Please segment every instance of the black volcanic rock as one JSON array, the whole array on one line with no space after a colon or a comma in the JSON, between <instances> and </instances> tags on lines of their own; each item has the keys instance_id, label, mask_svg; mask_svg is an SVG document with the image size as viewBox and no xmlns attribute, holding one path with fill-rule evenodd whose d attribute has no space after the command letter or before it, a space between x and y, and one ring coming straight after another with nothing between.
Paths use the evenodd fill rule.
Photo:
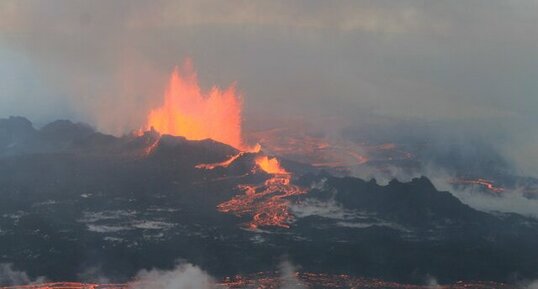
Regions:
<instances>
[{"instance_id":1,"label":"black volcanic rock","mask_svg":"<svg viewBox=\"0 0 538 289\"><path fill-rule=\"evenodd\" d=\"M31 122L27 119L22 117L13 117L13 116L6 119L0 119L0 150L15 146L18 142L30 141L31 138L35 136L36 131L33 126Z\"/></svg>"},{"instance_id":2,"label":"black volcanic rock","mask_svg":"<svg viewBox=\"0 0 538 289\"><path fill-rule=\"evenodd\" d=\"M6 156L13 155L20 153L27 153L32 151L38 149L41 145L36 131L28 119L21 117L11 117L7 119L0 119L0 157L4 155Z\"/></svg>"},{"instance_id":3,"label":"black volcanic rock","mask_svg":"<svg viewBox=\"0 0 538 289\"><path fill-rule=\"evenodd\" d=\"M388 186L381 186L374 182L368 182L355 178L329 178L327 182L328 186L338 191L334 198L346 208L375 212L384 216L388 219L415 226L426 226L430 223L446 221L464 223L475 222L486 215L477 211L464 204L449 192L437 191L431 182L425 177L416 178L407 183L402 183L395 179L389 182Z\"/></svg>"},{"instance_id":4,"label":"black volcanic rock","mask_svg":"<svg viewBox=\"0 0 538 289\"><path fill-rule=\"evenodd\" d=\"M88 125L83 123L74 123L68 120L58 120L44 126L39 130L42 136L53 141L73 141L87 137L95 133L95 130Z\"/></svg>"},{"instance_id":5,"label":"black volcanic rock","mask_svg":"<svg viewBox=\"0 0 538 289\"><path fill-rule=\"evenodd\" d=\"M46 125L42 128L38 130L34 129L30 121L21 117L11 117L8 119L0 119L0 156L4 155L9 156L22 154L47 153L58 152L76 148L78 146L94 147L99 143L107 140L111 141L111 136L107 136L96 132L88 125L80 123L73 123L67 120L59 120Z\"/></svg>"},{"instance_id":6,"label":"black volcanic rock","mask_svg":"<svg viewBox=\"0 0 538 289\"><path fill-rule=\"evenodd\" d=\"M7 136L8 134L12 136L22 135L26 135L34 133L35 131L31 122L27 119L23 117L16 116L12 116L6 119L0 119L0 132L3 136Z\"/></svg>"}]
</instances>

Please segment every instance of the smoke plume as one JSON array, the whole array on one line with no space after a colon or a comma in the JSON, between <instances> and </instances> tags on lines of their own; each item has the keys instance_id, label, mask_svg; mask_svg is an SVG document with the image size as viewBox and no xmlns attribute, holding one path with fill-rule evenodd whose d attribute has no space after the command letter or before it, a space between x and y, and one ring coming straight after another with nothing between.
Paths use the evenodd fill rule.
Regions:
<instances>
[{"instance_id":1,"label":"smoke plume","mask_svg":"<svg viewBox=\"0 0 538 289\"><path fill-rule=\"evenodd\" d=\"M135 282L131 285L130 289L213 289L217 287L212 277L198 267L188 263L183 263L178 265L172 270L168 271L155 269L149 270L143 270L138 273L135 278Z\"/></svg>"},{"instance_id":2,"label":"smoke plume","mask_svg":"<svg viewBox=\"0 0 538 289\"><path fill-rule=\"evenodd\" d=\"M46 281L46 277L37 277L36 279L32 279L27 273L23 271L19 271L13 268L13 264L5 263L0 263L0 286L5 286L26 285L36 283L42 283Z\"/></svg>"},{"instance_id":3,"label":"smoke plume","mask_svg":"<svg viewBox=\"0 0 538 289\"><path fill-rule=\"evenodd\" d=\"M280 289L305 289L307 288L297 276L296 273L296 269L290 262L286 260L281 263L279 268L281 285Z\"/></svg>"}]
</instances>

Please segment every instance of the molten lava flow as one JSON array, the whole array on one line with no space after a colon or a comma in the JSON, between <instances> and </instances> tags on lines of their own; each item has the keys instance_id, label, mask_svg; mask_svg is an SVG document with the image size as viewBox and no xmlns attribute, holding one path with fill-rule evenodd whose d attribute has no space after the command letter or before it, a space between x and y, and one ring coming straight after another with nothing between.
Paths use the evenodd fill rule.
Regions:
<instances>
[{"instance_id":1,"label":"molten lava flow","mask_svg":"<svg viewBox=\"0 0 538 289\"><path fill-rule=\"evenodd\" d=\"M470 185L478 185L482 186L488 190L495 193L500 193L504 192L504 188L500 187L496 187L491 181L481 178L477 178L479 179L455 179L449 182L453 184Z\"/></svg>"},{"instance_id":2,"label":"molten lava flow","mask_svg":"<svg viewBox=\"0 0 538 289\"><path fill-rule=\"evenodd\" d=\"M240 152L232 156L228 159L224 161L215 163L203 164L199 164L195 166L195 168L202 169L211 170L216 168L219 167L227 168L228 167L237 159L245 154L245 152Z\"/></svg>"},{"instance_id":3,"label":"molten lava flow","mask_svg":"<svg viewBox=\"0 0 538 289\"><path fill-rule=\"evenodd\" d=\"M220 167L225 168L229 167L232 163L247 153L257 153L261 151L261 145L257 143L254 147L248 148L243 148L246 150L233 155L228 159L221 162L213 163L205 163L199 164L195 166L196 168L201 169L211 170Z\"/></svg>"},{"instance_id":4,"label":"molten lava flow","mask_svg":"<svg viewBox=\"0 0 538 289\"><path fill-rule=\"evenodd\" d=\"M190 60L186 60L181 72L177 67L173 72L164 96L164 102L162 106L151 111L147 117L146 130L153 128L162 134L167 134L184 137L191 140L200 140L209 138L232 146L239 149L244 149L241 137L241 116L242 102L235 90L234 84L222 92L216 85L211 90L206 92L202 91L198 84L197 75L194 71Z\"/></svg>"},{"instance_id":5,"label":"molten lava flow","mask_svg":"<svg viewBox=\"0 0 538 289\"><path fill-rule=\"evenodd\" d=\"M255 159L256 166L272 176L260 185L241 185L238 187L242 194L236 195L230 200L221 204L217 207L220 212L229 213L233 214L239 217L248 216L252 217L251 221L247 223L247 227L253 230L263 226L274 226L288 228L292 218L292 216L289 211L289 201L285 198L306 193L304 189L298 186L291 184L291 174L281 167L278 159L262 156Z\"/></svg>"},{"instance_id":6,"label":"molten lava flow","mask_svg":"<svg viewBox=\"0 0 538 289\"><path fill-rule=\"evenodd\" d=\"M144 149L144 155L150 155L157 147L160 141L160 138L157 138L148 146Z\"/></svg>"}]
</instances>

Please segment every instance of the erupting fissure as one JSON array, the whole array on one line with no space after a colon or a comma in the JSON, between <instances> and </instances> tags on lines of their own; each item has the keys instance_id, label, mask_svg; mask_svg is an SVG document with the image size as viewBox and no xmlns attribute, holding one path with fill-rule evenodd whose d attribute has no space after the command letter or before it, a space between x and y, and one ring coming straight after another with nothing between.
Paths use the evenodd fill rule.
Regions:
<instances>
[{"instance_id":1,"label":"erupting fissure","mask_svg":"<svg viewBox=\"0 0 538 289\"><path fill-rule=\"evenodd\" d=\"M241 150L247 150L242 141L241 134L241 119L242 101L235 88L235 82L223 91L214 85L209 91L202 91L198 83L197 75L193 68L191 60L187 59L181 69L176 67L170 78L168 86L165 92L162 106L150 111L144 129L148 131L152 128L162 134L167 134L177 136L182 136L190 140L200 140L209 138L232 146Z\"/></svg>"},{"instance_id":2,"label":"erupting fissure","mask_svg":"<svg viewBox=\"0 0 538 289\"><path fill-rule=\"evenodd\" d=\"M234 83L224 91L215 86L207 92L202 91L198 83L197 75L194 70L191 62L188 58L181 69L176 67L172 74L165 92L163 105L152 110L148 115L144 130L154 130L159 133L185 137L190 140L212 139L232 146L241 151L223 162L196 165L196 168L210 170L219 167L225 168L229 166L247 152L259 153L260 149L259 144L252 148L245 145L242 140L241 129L241 119L242 103L241 98L236 92ZM254 230L260 226L270 226L289 227L291 216L288 209L290 201L284 198L294 195L305 193L304 189L291 184L291 173L282 168L277 158L265 156L258 156L255 160L256 167L272 176L260 185L240 185L239 189L244 193L218 206L219 211L234 214L238 216L251 215L252 219L247 226ZM159 143L156 139L145 151L146 155L150 154Z\"/></svg>"}]
</instances>

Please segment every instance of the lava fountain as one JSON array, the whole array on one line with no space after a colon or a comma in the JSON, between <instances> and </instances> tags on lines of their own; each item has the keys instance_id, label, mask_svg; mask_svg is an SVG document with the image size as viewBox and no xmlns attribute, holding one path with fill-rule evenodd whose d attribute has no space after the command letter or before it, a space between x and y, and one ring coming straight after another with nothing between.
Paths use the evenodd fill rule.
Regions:
<instances>
[{"instance_id":1,"label":"lava fountain","mask_svg":"<svg viewBox=\"0 0 538 289\"><path fill-rule=\"evenodd\" d=\"M176 136L182 136L190 140L200 140L209 138L232 146L241 150L247 149L243 144L241 136L241 121L242 101L240 96L236 91L234 83L224 90L214 86L208 91L203 91L198 84L197 75L193 68L192 61L187 59L181 69L176 67L171 75L168 86L165 92L162 106L150 111L145 127L146 130L154 129L162 134L168 134Z\"/></svg>"},{"instance_id":2,"label":"lava fountain","mask_svg":"<svg viewBox=\"0 0 538 289\"><path fill-rule=\"evenodd\" d=\"M152 110L148 114L145 130L154 130L160 133L184 137L190 140L212 139L232 146L240 151L225 161L209 164L198 164L196 168L209 170L219 167L227 167L246 153L259 153L261 148L258 144L253 148L243 145L241 131L241 120L242 102L240 96L236 92L234 83L224 90L214 86L208 91L202 91L198 83L197 75L193 68L192 63L188 58L181 69L176 67L170 78L168 86L165 92L162 106ZM261 226L275 226L288 228L292 217L288 210L289 204L288 197L305 193L304 189L291 184L291 174L282 167L277 158L265 156L258 156L255 160L256 167L270 176L263 184L255 185L240 185L239 188L243 193L218 206L219 211L234 214L238 216L248 215L252 217L252 221L248 223L248 228L255 229ZM145 149L146 156L158 145L158 140Z\"/></svg>"},{"instance_id":3,"label":"lava fountain","mask_svg":"<svg viewBox=\"0 0 538 289\"><path fill-rule=\"evenodd\" d=\"M290 174L285 169L281 167L280 163L276 157L261 156L255 159L255 161L256 165L260 168L267 173L272 174L282 174L286 175Z\"/></svg>"}]
</instances>

